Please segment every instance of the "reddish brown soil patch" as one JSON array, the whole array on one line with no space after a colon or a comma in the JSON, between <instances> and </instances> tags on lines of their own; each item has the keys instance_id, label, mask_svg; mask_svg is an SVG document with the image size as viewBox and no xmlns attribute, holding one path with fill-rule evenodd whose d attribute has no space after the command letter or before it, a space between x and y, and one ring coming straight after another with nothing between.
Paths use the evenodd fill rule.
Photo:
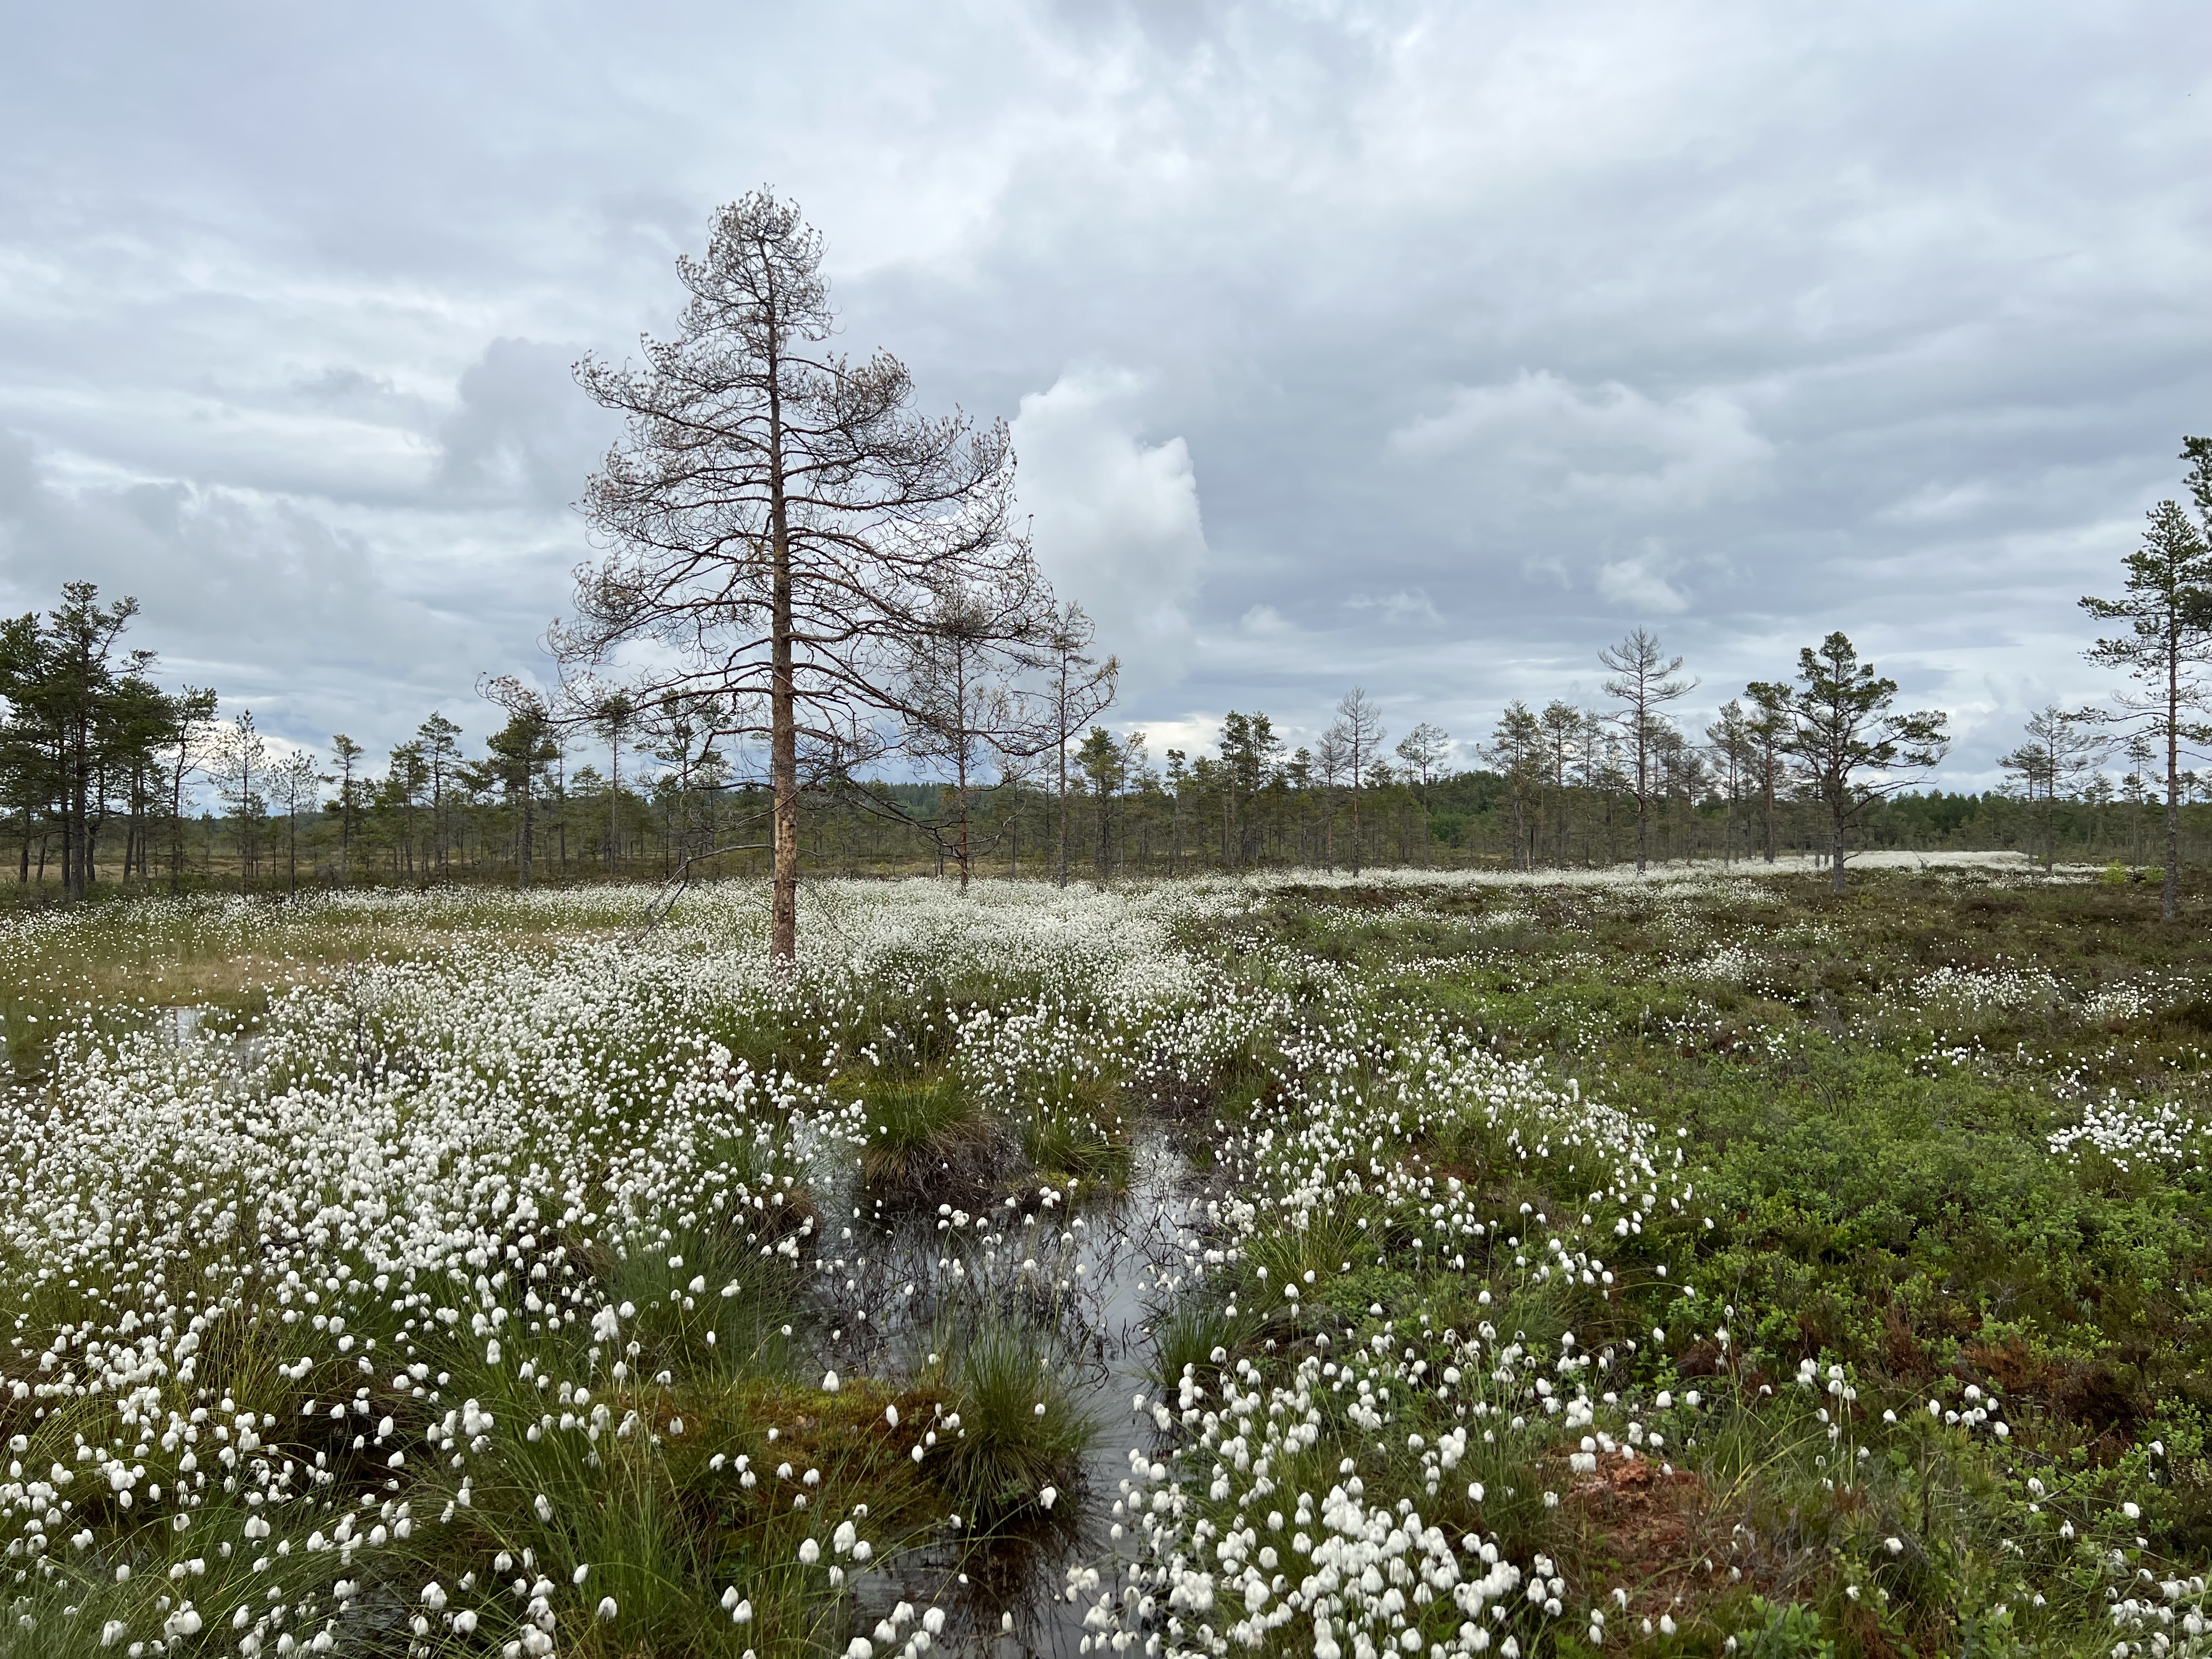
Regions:
<instances>
[{"instance_id":1,"label":"reddish brown soil patch","mask_svg":"<svg viewBox=\"0 0 2212 1659\"><path fill-rule=\"evenodd\" d=\"M1574 1474L1566 1497L1594 1520L1603 1523L1629 1558L1638 1559L1669 1559L1681 1555L1690 1536L1692 1522L1701 1507L1705 1483L1693 1472L1674 1468L1647 1457L1600 1454L1595 1471Z\"/></svg>"},{"instance_id":2,"label":"reddish brown soil patch","mask_svg":"<svg viewBox=\"0 0 2212 1659\"><path fill-rule=\"evenodd\" d=\"M1642 1614L1670 1609L1680 1619L1729 1584L1714 1581L1703 1516L1709 1492L1698 1475L1646 1457L1600 1453L1595 1471L1571 1474L1562 1500L1584 1523L1590 1560L1604 1562L1604 1578L1631 1589L1632 1607Z\"/></svg>"}]
</instances>

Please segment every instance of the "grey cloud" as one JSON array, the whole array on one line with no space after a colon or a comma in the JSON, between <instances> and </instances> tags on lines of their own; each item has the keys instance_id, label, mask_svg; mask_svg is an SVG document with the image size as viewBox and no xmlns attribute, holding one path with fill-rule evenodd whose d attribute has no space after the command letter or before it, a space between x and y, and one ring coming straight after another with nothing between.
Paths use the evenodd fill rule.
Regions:
<instances>
[{"instance_id":1,"label":"grey cloud","mask_svg":"<svg viewBox=\"0 0 2212 1659\"><path fill-rule=\"evenodd\" d=\"M266 730L313 744L339 728L383 737L409 728L434 705L465 709L483 666L527 647L532 623L496 582L471 582L440 596L434 581L394 581L393 562L364 538L293 501L173 482L64 489L44 477L31 445L19 434L0 434L0 590L9 610L45 609L67 580L90 580L109 596L135 595L143 606L130 641L157 649L167 673L184 682L215 685L230 708L253 706Z\"/></svg>"},{"instance_id":2,"label":"grey cloud","mask_svg":"<svg viewBox=\"0 0 2212 1659\"><path fill-rule=\"evenodd\" d=\"M1582 501L1647 514L1690 509L1753 487L1774 448L1755 431L1743 405L1717 388L1702 387L1658 401L1615 380L1586 390L1541 369L1494 386L1455 388L1443 411L1408 422L1389 434L1386 447L1395 455L1420 463L1452 459L1494 489L1501 486L1551 507Z\"/></svg>"},{"instance_id":3,"label":"grey cloud","mask_svg":"<svg viewBox=\"0 0 2212 1659\"><path fill-rule=\"evenodd\" d=\"M1201 587L1208 557L1197 484L1188 447L1180 436L1148 443L1137 430L1144 382L1124 371L1092 368L1062 374L1048 391L1023 398L1013 425L1021 505L1033 518L1030 532L1041 566L1060 593L1084 605L1100 629L1100 651L1121 657L1125 690L1141 699L1182 678L1194 647L1188 607Z\"/></svg>"},{"instance_id":4,"label":"grey cloud","mask_svg":"<svg viewBox=\"0 0 2212 1659\"><path fill-rule=\"evenodd\" d=\"M642 14L139 12L130 27L52 8L23 21L0 76L0 424L32 434L53 487L122 523L132 485L174 500L177 529L133 531L140 549L178 548L227 513L287 571L312 625L321 565L360 567L395 621L357 635L365 653L455 638L486 667L526 661L583 543L564 514L599 442L564 373L571 342L619 356L677 309L671 254L696 243L711 204L768 179L824 228L850 347L900 351L933 403L1019 417L1041 550L1140 665L1125 714L1139 723L1257 703L1304 729L1353 680L1468 737L1508 698L1594 686L1593 653L1633 620L1656 621L1718 696L1840 625L1918 696L1950 698L1973 726L1954 776L1982 774L2033 702L2097 695L2074 599L2111 586L2146 505L2174 487L2179 434L2212 427L2205 15L2188 3L1855 8L1170 5L870 6L742 18L686 5ZM404 667L389 690L395 730L421 718ZM356 682L301 666L334 703Z\"/></svg>"},{"instance_id":5,"label":"grey cloud","mask_svg":"<svg viewBox=\"0 0 2212 1659\"><path fill-rule=\"evenodd\" d=\"M1598 569L1595 586L1601 598L1627 611L1647 616L1671 616L1688 610L1689 597L1667 577L1659 556L1646 555L1607 562Z\"/></svg>"},{"instance_id":6,"label":"grey cloud","mask_svg":"<svg viewBox=\"0 0 2212 1659\"><path fill-rule=\"evenodd\" d=\"M459 407L441 424L438 488L496 500L513 500L548 510L559 510L580 495L581 482L603 453L616 431L613 419L582 398L570 376L577 351L527 340L505 337L494 340L459 379Z\"/></svg>"},{"instance_id":7,"label":"grey cloud","mask_svg":"<svg viewBox=\"0 0 2212 1659\"><path fill-rule=\"evenodd\" d=\"M1342 601L1346 611L1371 613L1388 623L1401 625L1441 624L1445 621L1425 591L1419 587L1404 588L1380 596L1358 592Z\"/></svg>"}]
</instances>

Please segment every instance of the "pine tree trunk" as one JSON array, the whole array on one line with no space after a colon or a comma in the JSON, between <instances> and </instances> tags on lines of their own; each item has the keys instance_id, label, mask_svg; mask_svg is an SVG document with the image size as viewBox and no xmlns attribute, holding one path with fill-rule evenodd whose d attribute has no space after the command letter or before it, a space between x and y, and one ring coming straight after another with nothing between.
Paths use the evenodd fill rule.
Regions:
<instances>
[{"instance_id":1,"label":"pine tree trunk","mask_svg":"<svg viewBox=\"0 0 2212 1659\"><path fill-rule=\"evenodd\" d=\"M1056 882L1063 889L1067 885L1069 860L1066 727L1066 702L1063 669L1063 686L1060 716L1062 735L1058 746Z\"/></svg>"},{"instance_id":2,"label":"pine tree trunk","mask_svg":"<svg viewBox=\"0 0 2212 1659\"><path fill-rule=\"evenodd\" d=\"M968 780L968 764L964 752L956 763L956 782L957 811L957 848L960 890L963 895L969 890L971 876Z\"/></svg>"},{"instance_id":3,"label":"pine tree trunk","mask_svg":"<svg viewBox=\"0 0 2212 1659\"><path fill-rule=\"evenodd\" d=\"M178 763L173 783L173 818L171 861L171 890L173 895L181 894L184 823L181 813L181 796L185 767L184 748L180 742Z\"/></svg>"},{"instance_id":4,"label":"pine tree trunk","mask_svg":"<svg viewBox=\"0 0 2212 1659\"><path fill-rule=\"evenodd\" d=\"M2166 815L2166 851L2160 911L2161 920L2170 921L2179 919L2179 787L2178 733L2175 717L2179 710L2170 710L2167 729L2168 763Z\"/></svg>"},{"instance_id":5,"label":"pine tree trunk","mask_svg":"<svg viewBox=\"0 0 2212 1659\"><path fill-rule=\"evenodd\" d=\"M798 811L793 598L788 513L781 455L780 327L773 324L767 363L769 410L769 465L771 488L770 549L772 560L771 781L773 793L771 957L775 963L787 964L795 962L797 899L800 854Z\"/></svg>"},{"instance_id":6,"label":"pine tree trunk","mask_svg":"<svg viewBox=\"0 0 2212 1659\"><path fill-rule=\"evenodd\" d=\"M533 830L532 811L532 793L526 750L520 784L519 831L517 853L519 888L526 890L531 886Z\"/></svg>"},{"instance_id":7,"label":"pine tree trunk","mask_svg":"<svg viewBox=\"0 0 2212 1659\"><path fill-rule=\"evenodd\" d=\"M2167 765L2166 771L2166 856L2161 896L2160 919L2170 922L2179 917L2179 642L2170 623L2166 643L2167 676L2165 726Z\"/></svg>"},{"instance_id":8,"label":"pine tree trunk","mask_svg":"<svg viewBox=\"0 0 2212 1659\"><path fill-rule=\"evenodd\" d=\"M1640 876L1646 872L1648 861L1649 823L1647 736L1643 709L1639 705L1635 710L1638 721L1638 744L1636 764L1635 824L1637 873Z\"/></svg>"}]
</instances>

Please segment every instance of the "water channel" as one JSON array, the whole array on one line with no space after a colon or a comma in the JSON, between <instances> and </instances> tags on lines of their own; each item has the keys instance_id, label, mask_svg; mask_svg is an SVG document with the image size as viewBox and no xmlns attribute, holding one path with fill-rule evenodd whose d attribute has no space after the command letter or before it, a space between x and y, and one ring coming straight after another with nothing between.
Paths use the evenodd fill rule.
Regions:
<instances>
[{"instance_id":1,"label":"water channel","mask_svg":"<svg viewBox=\"0 0 2212 1659\"><path fill-rule=\"evenodd\" d=\"M900 1601L944 1608L949 1619L938 1650L1005 1659L1073 1659L1083 1650L1084 1616L1098 1591L1069 1599L1071 1570L1094 1569L1098 1589L1112 1589L1133 1555L1134 1529L1116 1540L1113 1511L1133 1451L1152 1455L1158 1436L1147 1407L1158 1385L1152 1327L1190 1286L1198 1251L1199 1183L1167 1136L1154 1130L1139 1139L1127 1183L1118 1194L1066 1206L1030 1194L1013 1209L998 1204L994 1230L950 1226L954 1218L921 1212L876 1226L866 1273L851 1275L860 1296L899 1311L834 1351L875 1376L895 1377L918 1370L949 1310L1024 1320L1029 1337L1050 1355L1057 1384L1096 1427L1070 1491L1060 1494L1048 1515L1036 1511L985 1541L954 1541L902 1553L890 1569L855 1581L856 1631L865 1633Z\"/></svg>"}]
</instances>

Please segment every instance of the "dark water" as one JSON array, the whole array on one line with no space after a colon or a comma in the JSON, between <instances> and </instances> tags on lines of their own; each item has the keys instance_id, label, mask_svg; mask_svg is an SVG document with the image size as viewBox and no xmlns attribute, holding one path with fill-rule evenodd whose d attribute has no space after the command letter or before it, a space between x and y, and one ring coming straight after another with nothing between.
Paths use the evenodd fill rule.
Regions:
<instances>
[{"instance_id":1,"label":"dark water","mask_svg":"<svg viewBox=\"0 0 2212 1659\"><path fill-rule=\"evenodd\" d=\"M990 1229L938 1227L946 1218L922 1213L855 1232L853 1240L824 1241L823 1252L857 1287L845 1305L896 1309L895 1316L871 1318L865 1334L841 1328L831 1360L883 1378L911 1374L948 1323L991 1308L994 1317L1024 1320L1030 1336L1050 1350L1055 1379L1097 1426L1075 1479L1054 1504L987 1540L952 1541L902 1555L894 1568L855 1580L856 1633L867 1635L899 1601L945 1609L948 1623L934 1650L1008 1659L1078 1655L1085 1633L1082 1618L1133 1556L1134 1534L1114 1539L1112 1510L1134 1451L1152 1455L1158 1431L1133 1400L1156 1392L1152 1324L1191 1281L1199 1246L1192 1215L1196 1190L1184 1160L1157 1134L1139 1143L1128 1185L1110 1201L1081 1197L1073 1206L1041 1204L1033 1191L1017 1211L993 1207ZM1087 1592L1068 1599L1071 1569L1097 1573ZM909 1282L918 1288L912 1298L897 1294Z\"/></svg>"}]
</instances>

